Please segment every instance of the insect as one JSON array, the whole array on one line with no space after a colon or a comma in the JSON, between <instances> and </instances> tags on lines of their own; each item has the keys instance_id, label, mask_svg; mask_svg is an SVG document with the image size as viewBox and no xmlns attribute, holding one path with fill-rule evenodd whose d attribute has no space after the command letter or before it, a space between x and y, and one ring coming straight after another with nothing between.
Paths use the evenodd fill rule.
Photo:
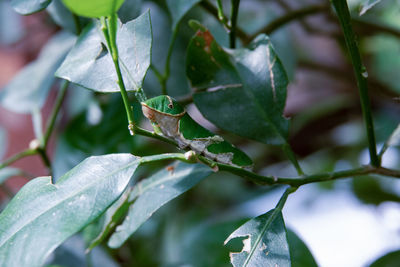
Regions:
<instances>
[{"instance_id":1,"label":"insect","mask_svg":"<svg viewBox=\"0 0 400 267\"><path fill-rule=\"evenodd\" d=\"M153 124L156 132L163 134L163 135L176 141L181 149L189 148L199 154L201 154L210 159L218 162L250 170L252 169L253 163L251 159L242 151L223 139L222 137L211 132L200 125L191 118L186 111L176 100L169 96L165 95L161 95L147 100L141 103L143 113Z\"/></svg>"}]
</instances>

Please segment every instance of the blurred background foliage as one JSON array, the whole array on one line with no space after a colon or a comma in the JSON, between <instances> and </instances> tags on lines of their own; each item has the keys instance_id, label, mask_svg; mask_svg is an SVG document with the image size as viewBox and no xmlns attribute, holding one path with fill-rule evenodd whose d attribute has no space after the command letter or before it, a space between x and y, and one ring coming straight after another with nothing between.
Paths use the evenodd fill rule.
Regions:
<instances>
[{"instance_id":1,"label":"blurred background foliage","mask_svg":"<svg viewBox=\"0 0 400 267\"><path fill-rule=\"evenodd\" d=\"M337 20L327 1L309 0L241 0L238 25L249 36L278 19L294 11L312 7L314 11L268 33L290 79L285 115L291 118L290 142L306 173L328 172L367 164L366 138L362 120L357 87ZM258 187L226 172L213 175L185 194L165 206L140 228L124 246L115 251L102 246L88 255L84 254L85 242L82 235L75 236L56 250L49 263L60 266L101 266L229 266L229 251L241 249L241 242L222 247L225 238L249 217L265 212L275 202L267 197L281 190L279 187ZM305 194L289 199L288 217L287 222L306 242L321 266L366 266L381 255L400 248L400 183L394 179L367 176L360 178L305 186ZM71 88L62 109L62 116L51 146L55 177L60 176L88 156L129 151L138 156L175 151L175 147L139 136L131 137L127 131L124 107L118 94L97 94L81 88ZM400 81L400 4L398 0L379 1L361 16L362 5L375 1L351 0L349 3L367 71L378 146L382 145L400 122ZM317 244L336 242L326 237L306 237L311 232L295 222L314 212L317 217L319 210L313 208L314 202L323 201L328 191L339 199L345 194L352 207L368 210L382 228L380 232L390 237L385 244L372 248L368 255L359 251L361 243L351 249L363 257L336 259L338 251L332 251L333 257L326 259ZM17 58L24 64L34 59L47 39L62 28L74 33L75 28L72 16L59 0L54 0L46 10L30 17L22 17L13 11L8 0L0 2L0 86L4 86L11 77L6 71L6 65ZM186 48L193 32L188 25L189 19L197 19L207 26L220 45L227 47L229 42L227 33L219 21L206 10L203 0L185 15L180 25L171 60L171 75L167 85L169 94L180 100L187 100L192 92L185 71ZM121 21L127 22L150 8L153 32L152 64L158 69L163 69L170 40L172 18L165 1L126 0L119 13ZM188 103L188 111L197 121L221 135L248 153L254 159L256 171L262 174L281 176L296 175L294 168L287 161L280 149L244 139L218 129L202 117L193 104ZM0 169L0 180L4 193L1 199L3 207L20 184L15 179L25 180L43 173L43 169L18 164L12 168ZM25 136L14 136L7 116L17 116L2 108L0 118L0 160L12 154L12 138L34 139L30 131L25 131ZM313 266L301 240L290 232L289 237L290 245L296 248L298 266ZM144 90L149 97L161 94L160 83L151 68L145 77ZM400 169L399 148L389 148L383 158L383 166ZM157 169L168 165L156 163L142 168L136 175L141 179L149 176ZM398 252L393 252L370 266L392 266L389 259L398 259ZM48 106L53 100L57 86L52 87L42 115L48 116ZM341 242L335 249L350 249L343 244L349 236L343 230ZM323 227L313 215L308 228ZM138 102L134 106L136 119L142 117ZM291 212L301 206L310 209L308 213ZM327 212L336 205L334 201L323 207ZM230 9L230 1L223 1L227 14ZM331 223L348 219L338 215ZM143 127L150 128L146 120L141 120ZM356 264L342 265L337 263L350 262ZM5 58L9 52L16 57ZM376 238L365 233L364 238ZM387 221L397 219L396 225ZM363 240L372 243L377 240ZM238 47L243 45L238 39Z\"/></svg>"}]
</instances>

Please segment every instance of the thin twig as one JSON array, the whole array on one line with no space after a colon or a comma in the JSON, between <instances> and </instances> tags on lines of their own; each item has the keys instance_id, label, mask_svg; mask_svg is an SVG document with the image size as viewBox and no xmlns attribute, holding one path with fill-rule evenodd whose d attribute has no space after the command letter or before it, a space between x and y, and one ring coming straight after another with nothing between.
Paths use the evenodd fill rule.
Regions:
<instances>
[{"instance_id":1,"label":"thin twig","mask_svg":"<svg viewBox=\"0 0 400 267\"><path fill-rule=\"evenodd\" d=\"M229 36L230 44L230 48L235 48L236 46L236 39L237 23L237 19L239 10L240 0L231 0L231 9L230 28Z\"/></svg>"},{"instance_id":2,"label":"thin twig","mask_svg":"<svg viewBox=\"0 0 400 267\"><path fill-rule=\"evenodd\" d=\"M25 157L37 154L37 151L29 148L30 149L26 149L18 153L3 161L0 165L0 169L1 169L15 162L16 161Z\"/></svg>"}]
</instances>

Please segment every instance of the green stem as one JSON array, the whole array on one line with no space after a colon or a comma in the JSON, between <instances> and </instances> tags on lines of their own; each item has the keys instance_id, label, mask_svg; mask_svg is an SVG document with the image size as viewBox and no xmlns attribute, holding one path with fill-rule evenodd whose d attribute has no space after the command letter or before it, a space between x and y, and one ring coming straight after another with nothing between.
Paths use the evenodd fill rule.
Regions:
<instances>
[{"instance_id":1,"label":"green stem","mask_svg":"<svg viewBox=\"0 0 400 267\"><path fill-rule=\"evenodd\" d=\"M297 190L297 188L293 187L288 187L283 194L280 199L275 208L277 210L281 212L286 202L289 195Z\"/></svg>"},{"instance_id":2,"label":"green stem","mask_svg":"<svg viewBox=\"0 0 400 267\"><path fill-rule=\"evenodd\" d=\"M49 118L47 122L46 129L43 140L42 146L43 150L46 150L48 143L50 137L55 125L56 119L66 95L67 89L70 83L69 81L65 81L59 90L59 91Z\"/></svg>"},{"instance_id":3,"label":"green stem","mask_svg":"<svg viewBox=\"0 0 400 267\"><path fill-rule=\"evenodd\" d=\"M236 46L236 37L237 19L239 10L240 0L231 0L231 7L230 30L229 34L230 44L230 48L235 48Z\"/></svg>"},{"instance_id":4,"label":"green stem","mask_svg":"<svg viewBox=\"0 0 400 267\"><path fill-rule=\"evenodd\" d=\"M1 169L15 162L16 161L25 157L37 154L37 151L34 149L26 149L12 156L4 161L0 164L0 169Z\"/></svg>"},{"instance_id":5,"label":"green stem","mask_svg":"<svg viewBox=\"0 0 400 267\"><path fill-rule=\"evenodd\" d=\"M218 19L224 24L222 25L228 26L228 20L224 13L223 8L222 2L221 0L217 0L218 17Z\"/></svg>"},{"instance_id":6,"label":"green stem","mask_svg":"<svg viewBox=\"0 0 400 267\"><path fill-rule=\"evenodd\" d=\"M75 26L75 29L78 36L81 33L82 29L80 22L79 16L75 15L77 14L72 13L73 18Z\"/></svg>"},{"instance_id":7,"label":"green stem","mask_svg":"<svg viewBox=\"0 0 400 267\"><path fill-rule=\"evenodd\" d=\"M351 23L351 19L346 0L331 0L332 3L336 11L344 36L345 40L352 63L356 77L357 83L359 90L360 98L362 109L363 117L366 127L371 165L375 166L379 166L379 161L376 150L376 144L371 110L370 101L368 94L367 78L368 74L362 62L360 52L358 48L356 37L353 30Z\"/></svg>"},{"instance_id":8,"label":"green stem","mask_svg":"<svg viewBox=\"0 0 400 267\"><path fill-rule=\"evenodd\" d=\"M101 22L102 26L101 28L109 48L110 52L114 65L117 74L118 80L117 82L120 89L121 94L123 101L127 117L128 123L128 128L131 134L134 135L134 118L133 111L130 106L129 99L124 83L121 70L120 68L119 61L118 51L116 43L117 25L117 19L116 14L112 14L108 19L104 18L105 17L101 18Z\"/></svg>"},{"instance_id":9,"label":"green stem","mask_svg":"<svg viewBox=\"0 0 400 267\"><path fill-rule=\"evenodd\" d=\"M284 143L286 144L282 145L282 148L285 153L295 168L298 174L298 175L303 176L304 174L304 173L297 159L295 154L288 143Z\"/></svg>"},{"instance_id":10,"label":"green stem","mask_svg":"<svg viewBox=\"0 0 400 267\"><path fill-rule=\"evenodd\" d=\"M169 78L170 74L170 63L173 50L174 44L176 40L178 31L178 25L173 31L169 45L168 49L167 56L164 69L164 74L162 77L161 84L162 94L167 95L167 82Z\"/></svg>"}]
</instances>

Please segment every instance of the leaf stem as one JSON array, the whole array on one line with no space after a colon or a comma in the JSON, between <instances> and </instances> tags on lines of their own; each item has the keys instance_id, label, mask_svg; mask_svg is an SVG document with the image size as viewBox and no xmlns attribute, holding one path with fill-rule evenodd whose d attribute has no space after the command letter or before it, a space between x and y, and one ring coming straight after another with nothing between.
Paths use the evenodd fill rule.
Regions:
<instances>
[{"instance_id":1,"label":"leaf stem","mask_svg":"<svg viewBox=\"0 0 400 267\"><path fill-rule=\"evenodd\" d=\"M297 159L295 154L288 143L286 143L282 145L282 148L285 153L295 168L298 174L298 175L303 176L304 174L304 173Z\"/></svg>"},{"instance_id":2,"label":"leaf stem","mask_svg":"<svg viewBox=\"0 0 400 267\"><path fill-rule=\"evenodd\" d=\"M231 9L230 28L229 36L230 42L230 48L235 48L236 46L236 37L237 19L239 10L240 0L231 0Z\"/></svg>"},{"instance_id":3,"label":"leaf stem","mask_svg":"<svg viewBox=\"0 0 400 267\"><path fill-rule=\"evenodd\" d=\"M3 161L4 162L0 164L0 169L1 169L15 162L16 161L25 157L37 154L37 151L29 148L15 154L9 158Z\"/></svg>"},{"instance_id":4,"label":"leaf stem","mask_svg":"<svg viewBox=\"0 0 400 267\"><path fill-rule=\"evenodd\" d=\"M289 195L290 194L296 191L298 189L295 187L291 187L290 185L284 192L280 199L275 208L275 210L282 211L283 208Z\"/></svg>"},{"instance_id":5,"label":"leaf stem","mask_svg":"<svg viewBox=\"0 0 400 267\"><path fill-rule=\"evenodd\" d=\"M122 74L119 63L119 58L118 51L116 43L117 25L117 18L115 13L106 19L102 16L101 21L102 26L101 29L106 40L114 65L117 75L118 79L117 83L120 89L121 94L125 108L128 122L128 128L131 135L134 135L134 131L133 131L135 123L134 122L134 118L133 111L130 105L128 96L123 79Z\"/></svg>"},{"instance_id":6,"label":"leaf stem","mask_svg":"<svg viewBox=\"0 0 400 267\"><path fill-rule=\"evenodd\" d=\"M357 44L356 37L351 24L351 19L346 0L331 0L332 3L336 11L344 36L345 40L354 70L359 90L361 104L364 122L365 122L368 141L371 165L375 166L379 166L379 160L377 155L374 129L372 116L369 96L368 95L367 79L368 75L362 61L359 49Z\"/></svg>"}]
</instances>

